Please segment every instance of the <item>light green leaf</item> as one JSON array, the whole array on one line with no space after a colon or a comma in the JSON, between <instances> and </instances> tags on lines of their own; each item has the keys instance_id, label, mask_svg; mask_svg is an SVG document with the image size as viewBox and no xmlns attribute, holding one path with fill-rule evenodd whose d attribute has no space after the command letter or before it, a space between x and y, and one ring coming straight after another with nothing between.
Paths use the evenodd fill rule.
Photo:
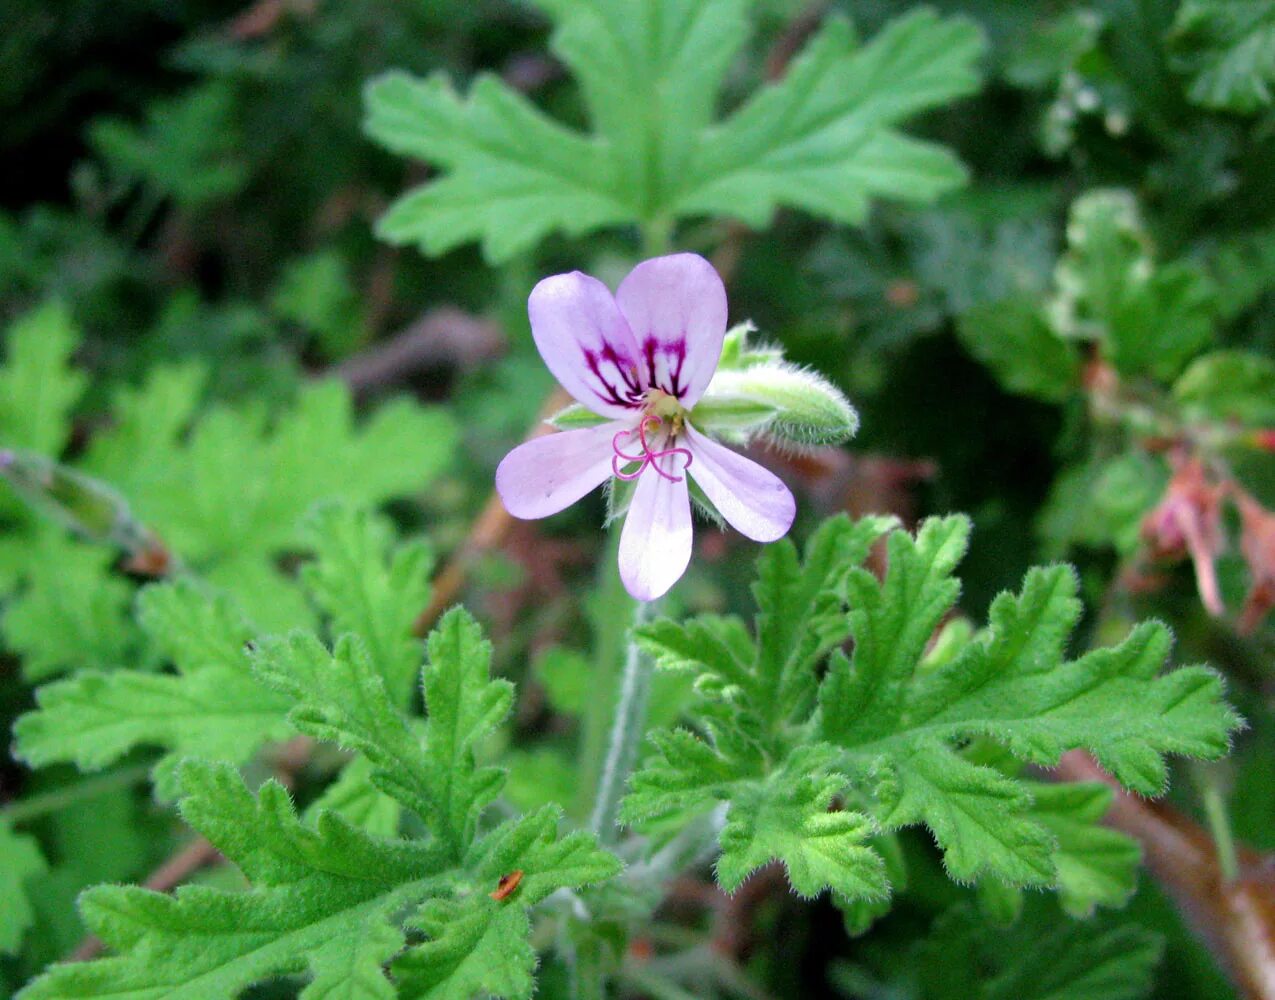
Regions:
<instances>
[{"instance_id":1,"label":"light green leaf","mask_svg":"<svg viewBox=\"0 0 1275 1000\"><path fill-rule=\"evenodd\" d=\"M137 1000L158 996L204 1000L233 997L260 980L307 970L314 979L307 997L393 996L376 982L382 964L401 948L404 938L392 922L397 912L444 890L449 882L436 851L418 842L377 840L327 813L311 829L298 822L285 789L270 781L254 799L231 766L190 763L182 769L183 815L254 883L247 893L187 885L171 896L132 887L101 886L84 894L80 905L86 922L118 955L92 962L54 966L22 992L23 1000L58 1000L107 994Z\"/></svg>"},{"instance_id":2,"label":"light green leaf","mask_svg":"<svg viewBox=\"0 0 1275 1000\"><path fill-rule=\"evenodd\" d=\"M477 994L519 1000L533 995L536 953L526 940L531 928L525 911L521 906L505 906L481 895L464 902L437 901L426 904L412 922L413 926L430 937L428 941L409 950L394 963L394 974L403 991L401 995L422 1000L469 1000Z\"/></svg>"},{"instance_id":3,"label":"light green leaf","mask_svg":"<svg viewBox=\"0 0 1275 1000\"><path fill-rule=\"evenodd\" d=\"M308 539L317 559L303 568L300 576L308 594L329 617L332 634L356 633L362 638L396 705L408 705L425 655L422 642L413 635L413 623L429 602L429 575L433 562L432 551L421 542L394 548L394 531L388 521L348 507L329 505L317 510L307 524Z\"/></svg>"},{"instance_id":4,"label":"light green leaf","mask_svg":"<svg viewBox=\"0 0 1275 1000\"><path fill-rule=\"evenodd\" d=\"M1261 354L1236 350L1209 352L1196 359L1178 379L1173 388L1174 395L1188 412L1196 416L1220 422L1237 421L1245 426L1262 428L1275 426L1275 361Z\"/></svg>"},{"instance_id":5,"label":"light green leaf","mask_svg":"<svg viewBox=\"0 0 1275 1000\"><path fill-rule=\"evenodd\" d=\"M18 753L32 768L67 761L84 770L101 770L137 746L162 746L175 755L191 754L235 762L247 761L267 741L286 739L288 731L283 719L288 702L267 691L246 671L213 666L182 676L121 670L110 673L83 670L71 678L43 686L37 696L38 709L21 717L14 727Z\"/></svg>"},{"instance_id":6,"label":"light green leaf","mask_svg":"<svg viewBox=\"0 0 1275 1000\"><path fill-rule=\"evenodd\" d=\"M803 566L789 546L773 546L760 561L758 628L752 654L741 623L709 616L680 625L660 621L641 629L641 641L662 666L693 674L701 697L688 716L695 730L655 731L648 738L653 751L634 776L621 812L626 821L706 810L716 799L728 802L725 871L733 880L764 860L762 843L779 856L779 828L799 832L796 803L781 798L812 781L799 804L839 797L847 814L860 812L887 831L920 823L933 832L952 878L1059 888L1074 911L1118 902L1131 884L1130 844L1094 826L1107 801L1090 787L1056 792L1017 777L1015 761L1051 767L1068 750L1087 747L1124 786L1147 796L1164 792L1169 754L1206 758L1223 756L1241 719L1224 703L1220 676L1199 666L1162 673L1171 639L1159 623L1139 625L1121 644L1067 660L1066 645L1080 614L1075 573L1058 565L1029 571L1020 594L1002 594L992 604L986 629L965 633L936 654L932 644L960 591L954 572L966 548L970 522L961 516L924 521L914 537L896 528L888 536L883 580L859 565L885 524L833 521L811 540ZM818 695L788 700L785 663L795 654ZM785 627L807 615L799 626L822 637L807 649ZM754 701L759 691L782 708L772 714ZM840 554L828 544L839 537L859 540ZM860 850L874 852L867 827L860 831ZM850 656L838 647L853 639Z\"/></svg>"},{"instance_id":7,"label":"light green leaf","mask_svg":"<svg viewBox=\"0 0 1275 1000\"><path fill-rule=\"evenodd\" d=\"M147 461L130 464L119 460L140 431L133 421L118 429L119 444L103 444L96 454L141 521L151 527L183 561L251 608L258 627L280 631L310 623L311 617L295 586L275 567L280 556L304 549L310 540L305 527L305 515L320 501L368 508L425 486L451 458L456 438L455 426L445 414L401 400L383 406L359 426L347 388L331 380L309 386L272 423L258 407L216 408L199 420L185 441L173 436L177 428L170 422L151 438ZM176 393L181 381L153 380L135 405L138 417L150 412L154 403Z\"/></svg>"},{"instance_id":8,"label":"light green leaf","mask_svg":"<svg viewBox=\"0 0 1275 1000\"><path fill-rule=\"evenodd\" d=\"M338 814L348 821L374 835L392 837L398 833L402 812L400 804L378 788L373 779L374 767L365 756L356 756L341 771L337 778L323 792L307 812L307 818L322 809Z\"/></svg>"},{"instance_id":9,"label":"light green leaf","mask_svg":"<svg viewBox=\"0 0 1275 1000\"><path fill-rule=\"evenodd\" d=\"M728 822L721 834L721 854L715 867L719 884L729 893L739 888L751 872L776 858L784 864L790 884L798 895L809 898L827 889L851 899L881 899L890 893L882 857L864 843L875 831L875 823L862 813L828 809L842 782L835 777L805 773L803 755L795 755L788 768L776 772L764 783L752 785L733 799Z\"/></svg>"},{"instance_id":10,"label":"light green leaf","mask_svg":"<svg viewBox=\"0 0 1275 1000\"><path fill-rule=\"evenodd\" d=\"M4 821L0 819L0 954L17 954L23 937L35 919L26 883L46 870L46 865L34 837L17 833Z\"/></svg>"},{"instance_id":11,"label":"light green leaf","mask_svg":"<svg viewBox=\"0 0 1275 1000\"><path fill-rule=\"evenodd\" d=\"M267 686L281 692L293 705L286 718L296 729L319 740L332 742L360 751L375 768L371 777L378 788L424 817L433 817L436 807L432 782L439 779L430 773L419 740L390 697L381 674L358 635L343 635L331 652L311 634L297 631L285 638L273 637L263 640L253 655L253 671Z\"/></svg>"},{"instance_id":12,"label":"light green leaf","mask_svg":"<svg viewBox=\"0 0 1275 1000\"><path fill-rule=\"evenodd\" d=\"M50 302L21 316L11 324L7 331L5 361L0 370L0 448L15 446L57 457L63 449L70 433L70 412L84 390L87 380L84 375L69 367L70 357L79 344L80 335L66 306L57 302Z\"/></svg>"},{"instance_id":13,"label":"light green leaf","mask_svg":"<svg viewBox=\"0 0 1275 1000\"><path fill-rule=\"evenodd\" d=\"M1072 204L1067 230L1069 248L1055 269L1056 293L1049 306L1049 319L1060 336L1095 340L1121 374L1133 377L1147 375L1166 381L1176 376L1190 359L1210 345L1218 307L1213 282L1203 270L1186 260L1158 265L1132 193L1122 190L1094 190L1080 197Z\"/></svg>"},{"instance_id":14,"label":"light green leaf","mask_svg":"<svg viewBox=\"0 0 1275 1000\"><path fill-rule=\"evenodd\" d=\"M973 764L940 743L919 741L914 753L898 764L898 799L885 799L881 823L888 828L924 823L932 832L943 854L945 868L954 880L968 882L989 874L1005 884L1047 886L1056 882L1052 837L1044 827L1030 819L1031 794L1019 783L990 768Z\"/></svg>"},{"instance_id":15,"label":"light green leaf","mask_svg":"<svg viewBox=\"0 0 1275 1000\"><path fill-rule=\"evenodd\" d=\"M1121 908L1133 894L1142 853L1137 841L1122 833L1100 824L1114 797L1113 791L1102 784L1054 783L1033 783L1031 816L1055 838L1054 862L1057 871L1060 899L1065 910L1075 917L1090 917L1097 906Z\"/></svg>"},{"instance_id":16,"label":"light green leaf","mask_svg":"<svg viewBox=\"0 0 1275 1000\"><path fill-rule=\"evenodd\" d=\"M253 659L259 678L297 702L287 717L296 728L318 739L357 748L375 767L372 779L378 787L417 813L458 861L474 839L478 815L498 792L504 774L493 768L476 765L473 748L505 717L513 701L510 684L489 678L490 647L474 620L460 608L445 615L429 638L429 661L423 676L428 717L424 727L424 746L389 695L380 667L361 638L350 633L340 638L331 654L314 636L298 632L285 639L265 639Z\"/></svg>"},{"instance_id":17,"label":"light green leaf","mask_svg":"<svg viewBox=\"0 0 1275 1000\"><path fill-rule=\"evenodd\" d=\"M593 131L585 134L562 126L494 77L480 76L463 100L441 76L423 82L395 72L373 82L366 91L367 130L383 146L441 167L442 175L402 197L380 221L379 234L394 243L415 243L433 255L478 239L491 261L504 260L555 232L578 235L601 227L637 223L665 224L677 217L722 213L761 226L779 205L797 207L841 221L860 222L874 196L926 201L964 181L964 171L948 151L904 137L895 128L907 118L975 90L983 38L972 23L923 11L889 25L868 46L860 47L846 22L831 17L780 82L764 87L731 116L714 124L713 115L724 78L747 33L746 5L740 0L703 4L688 0L664 0L635 7L620 0L541 1L557 24L551 44L580 84Z\"/></svg>"},{"instance_id":18,"label":"light green leaf","mask_svg":"<svg viewBox=\"0 0 1275 1000\"><path fill-rule=\"evenodd\" d=\"M447 613L428 638L428 660L422 680L428 715L425 728L428 764L437 784L434 800L439 811L435 819L448 843L459 849L473 840L479 813L497 794L504 775L495 769L475 765L475 748L502 721L512 707L513 687L506 681L489 678L491 649L475 619L459 607Z\"/></svg>"},{"instance_id":19,"label":"light green leaf","mask_svg":"<svg viewBox=\"0 0 1275 1000\"><path fill-rule=\"evenodd\" d=\"M1194 77L1190 90L1191 101L1206 107L1244 113L1253 113L1271 105L1275 91L1275 8L1264 0L1186 0L1177 11L1173 41L1184 66Z\"/></svg>"},{"instance_id":20,"label":"light green leaf","mask_svg":"<svg viewBox=\"0 0 1275 1000\"><path fill-rule=\"evenodd\" d=\"M137 746L160 746L168 752L162 766L169 767L181 756L190 754L237 762L248 761L264 742L286 738L288 731L283 719L289 702L266 689L252 676L244 646L252 632L230 601L189 579L145 588L138 600L139 618L153 649L172 661L178 672L171 674L118 669L108 673L87 670L37 690L37 710L20 717L14 728L18 752L32 767L67 761L87 770L103 768Z\"/></svg>"},{"instance_id":21,"label":"light green leaf","mask_svg":"<svg viewBox=\"0 0 1275 1000\"><path fill-rule=\"evenodd\" d=\"M630 780L630 789L622 803L620 818L626 824L703 805L716 797L725 798L743 779L761 777L760 762L749 762L752 766L742 766L738 760L732 760L700 737L686 730L656 730L648 734L648 742L654 751Z\"/></svg>"},{"instance_id":22,"label":"light green leaf","mask_svg":"<svg viewBox=\"0 0 1275 1000\"><path fill-rule=\"evenodd\" d=\"M776 208L785 204L841 222L861 222L873 197L927 202L965 182L965 171L947 150L900 135L893 126L918 112L973 92L979 84L975 66L983 50L983 37L974 23L961 19L943 20L923 9L890 24L866 46L860 47L848 23L831 17L794 62L783 81L765 88L725 122L708 130L683 182L671 195L671 208L678 214L734 215L755 226L765 225Z\"/></svg>"},{"instance_id":23,"label":"light green leaf","mask_svg":"<svg viewBox=\"0 0 1275 1000\"><path fill-rule=\"evenodd\" d=\"M22 673L27 680L38 681L75 667L110 671L127 662L137 638L136 630L126 616L132 591L127 582L111 573L114 553L76 541L54 526L42 526L27 542L25 583L4 610L0 621L5 645L22 658Z\"/></svg>"}]
</instances>

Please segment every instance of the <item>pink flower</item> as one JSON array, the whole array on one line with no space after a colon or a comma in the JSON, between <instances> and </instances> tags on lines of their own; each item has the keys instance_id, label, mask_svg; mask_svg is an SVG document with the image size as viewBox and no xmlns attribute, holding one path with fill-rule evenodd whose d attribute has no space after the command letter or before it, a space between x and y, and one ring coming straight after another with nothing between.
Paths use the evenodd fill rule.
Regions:
<instances>
[{"instance_id":1,"label":"pink flower","mask_svg":"<svg viewBox=\"0 0 1275 1000\"><path fill-rule=\"evenodd\" d=\"M724 286L710 263L694 253L649 259L631 270L614 296L602 282L576 271L543 279L532 291L528 306L534 340L546 365L571 397L607 422L592 427L562 431L529 441L510 452L496 470L496 488L510 514L522 519L544 518L569 506L612 477L637 482L620 538L619 567L626 590L639 601L661 597L685 572L692 550L692 523L688 475L725 520L744 535L759 542L772 542L787 533L795 514L795 500L783 482L767 470L705 436L692 425L693 409L716 371L726 330L727 306Z\"/></svg>"}]
</instances>

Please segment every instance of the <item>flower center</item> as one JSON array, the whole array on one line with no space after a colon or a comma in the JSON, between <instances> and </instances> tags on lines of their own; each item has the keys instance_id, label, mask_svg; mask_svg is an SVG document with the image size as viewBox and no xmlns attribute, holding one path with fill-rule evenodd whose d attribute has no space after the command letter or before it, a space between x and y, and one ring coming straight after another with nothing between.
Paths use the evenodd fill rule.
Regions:
<instances>
[{"instance_id":1,"label":"flower center","mask_svg":"<svg viewBox=\"0 0 1275 1000\"><path fill-rule=\"evenodd\" d=\"M683 478L661 468L656 460L673 455L681 455L685 460L683 471L690 466L693 456L689 449L678 447L669 447L654 451L647 436L651 428L657 427L663 423L663 418L650 410L656 407L648 400L648 411L636 428L618 432L613 438L613 449L612 470L617 478L627 481L636 480L649 465L660 476L672 482L680 482ZM636 433L641 449L641 454L631 454L622 450L621 439L630 438ZM673 432L668 439L672 442L681 423L681 413L671 414ZM621 463L639 462L637 469L629 473L622 472ZM656 406L663 401L654 401Z\"/></svg>"}]
</instances>

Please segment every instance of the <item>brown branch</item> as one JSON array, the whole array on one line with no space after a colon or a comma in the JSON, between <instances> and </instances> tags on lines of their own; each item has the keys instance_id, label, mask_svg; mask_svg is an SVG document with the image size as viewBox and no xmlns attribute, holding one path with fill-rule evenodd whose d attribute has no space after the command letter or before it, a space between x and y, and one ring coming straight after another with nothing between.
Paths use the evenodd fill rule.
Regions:
<instances>
[{"instance_id":1,"label":"brown branch","mask_svg":"<svg viewBox=\"0 0 1275 1000\"><path fill-rule=\"evenodd\" d=\"M375 390L405 382L421 371L444 366L470 368L501 354L505 347L505 337L497 324L452 307L439 307L426 313L400 333L347 359L329 373L345 382L356 396L363 396Z\"/></svg>"},{"instance_id":2,"label":"brown branch","mask_svg":"<svg viewBox=\"0 0 1275 1000\"><path fill-rule=\"evenodd\" d=\"M1144 800L1126 792L1082 750L1064 755L1054 775L1068 781L1102 782L1115 790L1115 798L1104 822L1141 842L1147 868L1168 893L1186 921L1209 948L1246 1000L1275 1000L1275 858L1238 845L1238 875L1230 881L1223 876L1214 841L1204 828L1166 803Z\"/></svg>"}]
</instances>

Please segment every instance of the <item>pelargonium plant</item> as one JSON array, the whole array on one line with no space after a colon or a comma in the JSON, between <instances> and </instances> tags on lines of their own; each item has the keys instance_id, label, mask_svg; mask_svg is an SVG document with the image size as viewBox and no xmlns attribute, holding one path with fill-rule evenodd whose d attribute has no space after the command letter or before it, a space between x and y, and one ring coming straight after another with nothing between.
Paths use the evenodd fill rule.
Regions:
<instances>
[{"instance_id":1,"label":"pelargonium plant","mask_svg":"<svg viewBox=\"0 0 1275 1000\"><path fill-rule=\"evenodd\" d=\"M788 533L797 510L793 494L774 473L714 440L717 412L729 398L750 401L738 388L712 392L727 332L727 298L722 280L707 259L685 252L647 260L635 266L613 295L601 281L578 271L544 278L531 292L528 308L532 332L542 359L564 389L599 423L529 440L508 454L495 472L497 489L511 515L532 520L557 513L607 481L634 484L619 541L619 572L629 594L649 602L665 594L685 572L692 552L692 496L711 517L719 517L751 540L771 543ZM796 428L804 411L821 407L840 418L843 439L858 425L853 410L827 382L773 361L768 372L754 373L751 402L764 421ZM804 405L794 406L775 390L794 391ZM740 423L721 424L723 430L739 432ZM767 375L790 383L769 385Z\"/></svg>"}]
</instances>

